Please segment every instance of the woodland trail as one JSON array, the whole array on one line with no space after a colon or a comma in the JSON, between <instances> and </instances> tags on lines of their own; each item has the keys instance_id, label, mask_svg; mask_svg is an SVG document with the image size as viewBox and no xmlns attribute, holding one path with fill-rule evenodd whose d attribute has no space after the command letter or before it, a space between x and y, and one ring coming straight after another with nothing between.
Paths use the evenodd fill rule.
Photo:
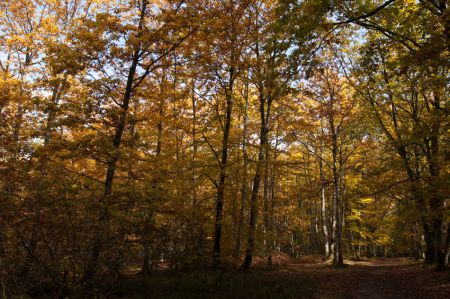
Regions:
<instances>
[{"instance_id":1,"label":"woodland trail","mask_svg":"<svg viewBox=\"0 0 450 299\"><path fill-rule=\"evenodd\" d=\"M148 277L133 274L123 281L108 298L150 298L215 299L296 299L300 298L323 299L420 299L443 299L450 298L450 271L436 272L431 268L405 258L382 258L364 259L358 262L346 260L347 267L341 268L334 268L328 264L321 262L320 258L306 257L294 260L286 256L278 256L274 258L275 265L267 267L265 261L259 258L249 272L223 271L214 272L208 271L199 271L180 273L175 273L168 271L159 271Z\"/></svg>"},{"instance_id":2,"label":"woodland trail","mask_svg":"<svg viewBox=\"0 0 450 299\"><path fill-rule=\"evenodd\" d=\"M306 277L312 280L315 287L311 298L334 298L338 299L343 298L362 298L366 299L377 298L415 298L419 299L426 298L450 298L450 272L435 272L432 269L424 267L419 263L414 263L407 259L401 258L375 258L356 262L350 261L346 261L347 266L340 269L336 269L324 264L288 264L284 270L280 270L281 272L286 271L293 275L305 278Z\"/></svg>"}]
</instances>

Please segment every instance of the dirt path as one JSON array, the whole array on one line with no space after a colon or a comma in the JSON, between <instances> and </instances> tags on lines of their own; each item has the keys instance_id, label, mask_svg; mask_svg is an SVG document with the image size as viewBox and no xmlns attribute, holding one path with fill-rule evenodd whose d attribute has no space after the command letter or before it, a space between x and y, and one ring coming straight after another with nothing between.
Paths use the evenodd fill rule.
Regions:
<instances>
[{"instance_id":1,"label":"dirt path","mask_svg":"<svg viewBox=\"0 0 450 299\"><path fill-rule=\"evenodd\" d=\"M150 276L130 275L114 287L106 298L156 298L209 299L299 299L303 298L314 299L371 299L375 298L386 299L445 299L450 298L450 271L438 272L419 263L414 263L407 259L389 259L383 258L369 259L358 262L346 261L349 266L337 269L323 263L318 258L306 257L299 261L294 261L288 257L279 256L274 258L277 265L267 268L265 261L261 258L251 270L245 273L233 271L213 271L174 272L166 271L157 272Z\"/></svg>"},{"instance_id":2,"label":"dirt path","mask_svg":"<svg viewBox=\"0 0 450 299\"><path fill-rule=\"evenodd\" d=\"M357 262L346 261L350 265L341 269L335 269L323 264L290 264L286 265L286 269L279 271L289 271L291 275L295 275L301 277L307 277L313 280L316 286L313 298L362 298L366 299L377 298L415 298L419 299L428 298L450 298L450 272L436 272L417 263L413 263L407 259L394 259L378 258Z\"/></svg>"}]
</instances>

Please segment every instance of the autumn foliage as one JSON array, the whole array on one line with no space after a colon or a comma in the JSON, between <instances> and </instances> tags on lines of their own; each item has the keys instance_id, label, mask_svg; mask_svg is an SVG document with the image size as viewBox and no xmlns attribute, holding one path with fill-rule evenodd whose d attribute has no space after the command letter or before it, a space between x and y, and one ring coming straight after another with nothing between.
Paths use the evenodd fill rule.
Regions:
<instances>
[{"instance_id":1,"label":"autumn foliage","mask_svg":"<svg viewBox=\"0 0 450 299\"><path fill-rule=\"evenodd\" d=\"M62 297L85 292L97 292L132 271L145 275L164 269L249 269L256 258L272 263L273 257L283 254L295 259L305 255L319 255L339 267L348 259L378 256L419 258L443 271L448 266L450 248L449 173L449 5L448 1L361 1L135 0L131 1L93 0L5 0L0 2L0 288L4 295L46 293Z\"/></svg>"}]
</instances>

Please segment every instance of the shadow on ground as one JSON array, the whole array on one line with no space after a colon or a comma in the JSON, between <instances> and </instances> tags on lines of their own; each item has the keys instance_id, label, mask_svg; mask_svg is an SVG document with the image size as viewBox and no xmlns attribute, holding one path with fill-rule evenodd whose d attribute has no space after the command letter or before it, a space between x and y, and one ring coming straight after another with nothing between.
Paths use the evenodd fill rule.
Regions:
<instances>
[{"instance_id":1,"label":"shadow on ground","mask_svg":"<svg viewBox=\"0 0 450 299\"><path fill-rule=\"evenodd\" d=\"M450 298L450 271L436 272L432 269L406 259L394 259L378 258L358 261L346 261L347 267L336 269L325 263L320 262L316 259L291 261L285 260L275 267L268 268L258 264L252 271L245 273L202 272L179 273L159 272L147 277L136 275L126 277L119 283L109 290L105 298L181 298L185 299L196 298L238 299L287 298L328 298L332 299L375 298L402 298L433 299Z\"/></svg>"}]
</instances>

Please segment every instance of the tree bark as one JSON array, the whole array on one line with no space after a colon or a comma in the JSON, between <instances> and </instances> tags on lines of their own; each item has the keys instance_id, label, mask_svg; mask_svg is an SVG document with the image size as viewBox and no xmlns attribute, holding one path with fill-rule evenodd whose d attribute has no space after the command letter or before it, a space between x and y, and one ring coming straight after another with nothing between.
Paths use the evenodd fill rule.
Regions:
<instances>
[{"instance_id":1,"label":"tree bark","mask_svg":"<svg viewBox=\"0 0 450 299\"><path fill-rule=\"evenodd\" d=\"M241 199L239 215L237 232L235 250L235 258L240 258L241 244L244 214L247 200L248 182L248 163L247 142L248 120L248 94L249 84L247 80L245 83L244 100L245 98L244 115L243 125L242 142L243 164L243 170L241 192Z\"/></svg>"},{"instance_id":2,"label":"tree bark","mask_svg":"<svg viewBox=\"0 0 450 299\"><path fill-rule=\"evenodd\" d=\"M267 240L267 235L270 235L271 230L269 204L269 149L268 134L267 134L266 138L265 147L264 182L263 194L264 216L265 237L264 241L267 252L267 261L268 265L272 265L271 242Z\"/></svg>"},{"instance_id":3,"label":"tree bark","mask_svg":"<svg viewBox=\"0 0 450 299\"><path fill-rule=\"evenodd\" d=\"M266 137L265 128L263 117L261 117L260 144L257 164L255 174L253 181L253 186L251 195L250 208L249 233L247 242L247 246L246 253L242 267L244 271L248 269L251 265L255 246L255 240L257 213L257 199L259 190L262 168L265 158L264 152L265 152L264 146ZM264 115L264 100L260 100L260 107L261 115Z\"/></svg>"},{"instance_id":4,"label":"tree bark","mask_svg":"<svg viewBox=\"0 0 450 299\"><path fill-rule=\"evenodd\" d=\"M153 198L157 200L160 198L159 192L159 188L161 177L161 155L162 145L163 123L162 119L164 115L164 100L161 96L158 110L159 118L157 124L157 139L155 151L155 161L154 176L152 180L151 188L153 193ZM141 274L147 274L151 272L151 267L150 263L152 262L151 253L151 245L150 247L151 240L146 236L149 232L150 228L149 222L153 222L153 211L150 211L149 215L144 224L144 229L142 237L142 241L144 250L143 252L144 256L143 263L142 267L140 271ZM162 91L165 85L166 77L164 72L161 87L161 94L163 93Z\"/></svg>"},{"instance_id":5,"label":"tree bark","mask_svg":"<svg viewBox=\"0 0 450 299\"><path fill-rule=\"evenodd\" d=\"M137 46L134 51L133 54L130 67L128 72L126 85L124 94L120 108L121 108L119 117L116 124L114 136L112 140L112 145L113 151L111 154L107 163L106 174L104 185L104 193L100 200L100 208L99 217L100 229L97 230L91 247L89 259L84 275L84 281L90 284L95 275L99 257L105 238L104 234L107 235L109 218L109 214L107 205L110 194L111 196L114 177L119 156L119 151L126 122L128 109L133 89L134 79L140 56L140 46ZM147 5L147 1L143 0L141 9L137 35L139 36L143 26Z\"/></svg>"},{"instance_id":6,"label":"tree bark","mask_svg":"<svg viewBox=\"0 0 450 299\"><path fill-rule=\"evenodd\" d=\"M213 265L214 269L220 267L221 249L222 223L223 217L224 191L225 187L226 171L228 160L228 150L229 136L231 127L231 123L233 100L234 70L233 65L229 71L229 82L228 86L225 90L226 106L225 121L225 125L223 133L222 145L222 149L219 173L219 181L217 190L216 205L215 230L214 235Z\"/></svg>"},{"instance_id":7,"label":"tree bark","mask_svg":"<svg viewBox=\"0 0 450 299\"><path fill-rule=\"evenodd\" d=\"M341 210L340 183L340 173L338 169L338 134L337 129L334 122L334 117L332 114L329 118L329 122L332 142L332 167L333 177L334 199L333 210L336 224L335 229L335 244L333 260L333 264L336 266L343 266L342 243L342 225ZM331 112L333 115L333 98L331 104Z\"/></svg>"},{"instance_id":8,"label":"tree bark","mask_svg":"<svg viewBox=\"0 0 450 299\"><path fill-rule=\"evenodd\" d=\"M440 192L441 188L440 183L440 169L438 159L440 143L440 115L441 113L439 109L440 105L440 98L435 95L434 106L434 113L431 126L430 139L430 149L428 157L429 171L431 176L430 185L430 198L431 220L433 256L436 263L436 270L441 271L446 268L445 257L445 248L443 228L444 220L444 199Z\"/></svg>"},{"instance_id":9,"label":"tree bark","mask_svg":"<svg viewBox=\"0 0 450 299\"><path fill-rule=\"evenodd\" d=\"M272 167L271 171L270 188L270 194L271 192L270 201L270 217L271 221L270 224L270 228L274 236L276 236L275 229L275 224L276 222L275 217L275 213L274 213L276 205L276 172L277 168L276 165L276 161L278 156L279 136L280 132L279 131L279 124L278 122L275 138L275 145L273 150ZM277 244L277 240L278 239L274 238L270 246L271 254L275 251Z\"/></svg>"},{"instance_id":10,"label":"tree bark","mask_svg":"<svg viewBox=\"0 0 450 299\"><path fill-rule=\"evenodd\" d=\"M447 225L446 237L445 254L444 263L447 268L449 266L450 248L450 220Z\"/></svg>"},{"instance_id":11,"label":"tree bark","mask_svg":"<svg viewBox=\"0 0 450 299\"><path fill-rule=\"evenodd\" d=\"M258 159L255 174L253 181L253 187L251 196L250 209L249 232L246 253L242 267L242 270L247 270L251 265L253 257L255 246L256 220L257 220L257 200L262 172L263 168L263 164L266 160L265 154L268 130L267 121L269 119L271 99L267 99L267 113L265 110L266 99L264 95L264 85L261 77L261 73L259 71L259 81L258 85L259 95L260 125L260 141Z\"/></svg>"},{"instance_id":12,"label":"tree bark","mask_svg":"<svg viewBox=\"0 0 450 299\"><path fill-rule=\"evenodd\" d=\"M322 143L321 145L319 161L319 173L321 184L321 214L322 226L324 242L324 246L325 258L328 259L330 255L330 249L328 229L327 220L327 206L325 193L326 185L325 177L323 167L323 154ZM322 134L324 133L322 127Z\"/></svg>"},{"instance_id":13,"label":"tree bark","mask_svg":"<svg viewBox=\"0 0 450 299\"><path fill-rule=\"evenodd\" d=\"M53 89L52 94L49 111L48 114L46 127L44 135L44 146L48 145L51 139L51 133L56 115L56 107L58 104L62 95L62 93L66 87L68 74L66 73L61 81L58 79Z\"/></svg>"}]
</instances>

